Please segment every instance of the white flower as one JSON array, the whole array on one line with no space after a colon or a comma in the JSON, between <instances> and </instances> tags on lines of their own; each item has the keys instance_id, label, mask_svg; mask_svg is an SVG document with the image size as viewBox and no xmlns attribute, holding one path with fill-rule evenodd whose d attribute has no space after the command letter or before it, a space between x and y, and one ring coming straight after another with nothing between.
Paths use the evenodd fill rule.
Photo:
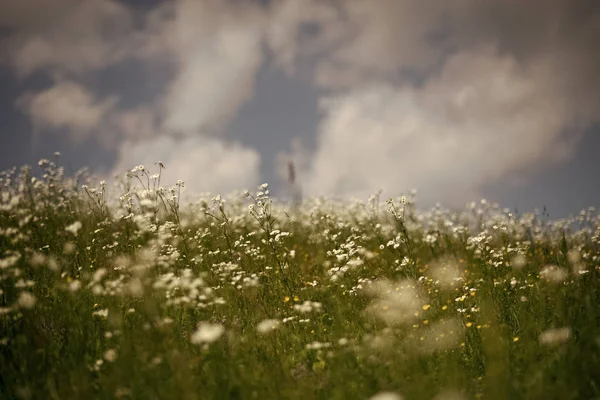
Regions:
<instances>
[{"instance_id":1,"label":"white flower","mask_svg":"<svg viewBox=\"0 0 600 400\"><path fill-rule=\"evenodd\" d=\"M522 254L518 253L520 254L515 255L512 260L511 263L514 268L517 269L523 268L526 264L527 262L526 257Z\"/></svg>"},{"instance_id":2,"label":"white flower","mask_svg":"<svg viewBox=\"0 0 600 400\"><path fill-rule=\"evenodd\" d=\"M387 391L385 392L381 392L371 397L369 400L401 400L404 398L398 394L394 392L391 392Z\"/></svg>"},{"instance_id":3,"label":"white flower","mask_svg":"<svg viewBox=\"0 0 600 400\"><path fill-rule=\"evenodd\" d=\"M30 309L34 307L36 302L36 298L35 297L32 293L28 292L21 292L21 293L18 300L18 304L20 307Z\"/></svg>"},{"instance_id":4,"label":"white flower","mask_svg":"<svg viewBox=\"0 0 600 400\"><path fill-rule=\"evenodd\" d=\"M76 245L74 243L70 242L66 242L63 246L63 253L67 255L74 253L76 249Z\"/></svg>"},{"instance_id":5,"label":"white flower","mask_svg":"<svg viewBox=\"0 0 600 400\"><path fill-rule=\"evenodd\" d=\"M280 321L276 319L265 319L258 324L256 328L259 333L264 334L268 333L278 328L280 324Z\"/></svg>"},{"instance_id":6,"label":"white flower","mask_svg":"<svg viewBox=\"0 0 600 400\"><path fill-rule=\"evenodd\" d=\"M77 236L78 232L82 227L82 223L79 221L77 221L72 224L66 227L65 230L71 232L73 235Z\"/></svg>"},{"instance_id":7,"label":"white flower","mask_svg":"<svg viewBox=\"0 0 600 400\"><path fill-rule=\"evenodd\" d=\"M298 304L294 305L294 309L302 313L308 313L312 311L319 312L322 308L322 304L318 302L304 301L302 305Z\"/></svg>"},{"instance_id":8,"label":"white flower","mask_svg":"<svg viewBox=\"0 0 600 400\"><path fill-rule=\"evenodd\" d=\"M316 341L306 345L306 349L311 350L318 350L326 348L331 347L331 343L327 342L324 343Z\"/></svg>"},{"instance_id":9,"label":"white flower","mask_svg":"<svg viewBox=\"0 0 600 400\"><path fill-rule=\"evenodd\" d=\"M558 344L563 343L569 340L571 336L571 328L567 327L562 327L564 328L550 329L545 331L540 334L539 339L539 343L546 345L554 345Z\"/></svg>"},{"instance_id":10,"label":"white flower","mask_svg":"<svg viewBox=\"0 0 600 400\"><path fill-rule=\"evenodd\" d=\"M581 254L577 249L573 249L568 252L567 256L570 263L575 264L579 263L579 262L581 259Z\"/></svg>"},{"instance_id":11,"label":"white flower","mask_svg":"<svg viewBox=\"0 0 600 400\"><path fill-rule=\"evenodd\" d=\"M115 349L108 349L104 354L104 359L109 362L113 362L115 361L117 357L117 353Z\"/></svg>"},{"instance_id":12,"label":"white flower","mask_svg":"<svg viewBox=\"0 0 600 400\"><path fill-rule=\"evenodd\" d=\"M213 324L206 322L200 322L197 327L196 331L192 334L190 340L192 344L212 343L218 339L222 336L225 330L224 326L220 324Z\"/></svg>"},{"instance_id":13,"label":"white flower","mask_svg":"<svg viewBox=\"0 0 600 400\"><path fill-rule=\"evenodd\" d=\"M567 275L566 271L554 265L548 265L543 268L540 273L541 278L549 282L556 283L560 283L564 281Z\"/></svg>"},{"instance_id":14,"label":"white flower","mask_svg":"<svg viewBox=\"0 0 600 400\"><path fill-rule=\"evenodd\" d=\"M78 291L81 287L82 285L80 281L78 280L73 280L69 285L69 290L73 292Z\"/></svg>"},{"instance_id":15,"label":"white flower","mask_svg":"<svg viewBox=\"0 0 600 400\"><path fill-rule=\"evenodd\" d=\"M100 309L102 310L95 311L91 314L102 318L107 318L109 311L108 309Z\"/></svg>"}]
</instances>

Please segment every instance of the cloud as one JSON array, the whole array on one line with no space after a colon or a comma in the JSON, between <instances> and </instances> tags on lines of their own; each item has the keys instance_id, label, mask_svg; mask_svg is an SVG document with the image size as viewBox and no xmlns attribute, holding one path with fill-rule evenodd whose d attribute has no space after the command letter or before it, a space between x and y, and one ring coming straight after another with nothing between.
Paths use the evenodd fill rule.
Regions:
<instances>
[{"instance_id":1,"label":"cloud","mask_svg":"<svg viewBox=\"0 0 600 400\"><path fill-rule=\"evenodd\" d=\"M75 143L79 143L100 127L104 119L115 107L117 100L115 96L100 100L95 98L94 94L83 86L69 81L62 81L46 90L36 93L27 93L18 98L16 103L19 109L29 116L33 124L35 130L40 131L46 129L63 129Z\"/></svg>"},{"instance_id":2,"label":"cloud","mask_svg":"<svg viewBox=\"0 0 600 400\"><path fill-rule=\"evenodd\" d=\"M245 184L257 184L260 158L256 151L207 136L222 133L226 124L244 102L252 96L255 76L263 61L262 45L265 17L262 8L215 0L183 0L162 3L147 13L138 14L121 2L106 0L58 0L51 4L36 0L29 0L30 5L11 10L12 18L0 18L0 25L11 29L11 64L18 76L25 77L39 70L60 77L55 85L38 93L29 93L18 100L19 107L28 114L37 131L65 132L74 144L95 134L104 145L118 153L119 160L114 169L131 168L131 163L153 163L161 158L168 166L167 174L187 181L192 189L224 191ZM118 64L128 58L137 58L149 63L168 65L172 74L165 79L164 75L159 76L166 88L159 98L124 109L116 102L117 96L100 100L95 97L88 78L110 66Z\"/></svg>"},{"instance_id":3,"label":"cloud","mask_svg":"<svg viewBox=\"0 0 600 400\"><path fill-rule=\"evenodd\" d=\"M38 0L25 0L16 7L6 4L0 8L0 15L3 8L9 8L4 18L0 18L0 25L11 29L11 34L6 44L9 50L11 64L19 76L25 77L39 70L55 70L78 74L99 70L118 62L131 55L135 48L132 41L133 15L129 9L121 3L109 0L58 0L50 2Z\"/></svg>"},{"instance_id":4,"label":"cloud","mask_svg":"<svg viewBox=\"0 0 600 400\"><path fill-rule=\"evenodd\" d=\"M189 136L178 140L171 136L163 135L144 141L139 142L127 141L120 146L118 159L113 169L112 175L124 173L139 164L158 172L154 163L161 160L167 168L163 173L163 178L164 185L173 185L179 178L185 182L187 192L196 194L206 192L225 194L245 188L255 188L259 182L260 155L254 150L243 146L237 143L226 143L220 140L198 136Z\"/></svg>"},{"instance_id":5,"label":"cloud","mask_svg":"<svg viewBox=\"0 0 600 400\"><path fill-rule=\"evenodd\" d=\"M127 139L132 140L145 140L159 135L156 113L152 106L140 106L134 109L126 110L113 113L110 118L110 121L113 127Z\"/></svg>"},{"instance_id":6,"label":"cloud","mask_svg":"<svg viewBox=\"0 0 600 400\"><path fill-rule=\"evenodd\" d=\"M444 2L401 0L351 0L330 2L331 16L327 23L314 18L313 36L309 42L290 34L295 46L270 47L284 59L314 65L314 84L326 90L321 100L323 117L318 132L317 150L309 164L302 172L306 189L310 194L369 195L382 188L392 195L415 187L421 190L421 198L431 202L442 200L447 204L457 205L482 195L485 186L502 181L517 181L530 173L572 157L584 129L599 122L600 88L596 71L600 69L600 55L595 49L600 32L600 4L591 0L516 1L494 0L483 3L475 0ZM319 48L319 38L343 37L339 40L326 40ZM305 21L299 16L293 26L292 31Z\"/></svg>"},{"instance_id":7,"label":"cloud","mask_svg":"<svg viewBox=\"0 0 600 400\"><path fill-rule=\"evenodd\" d=\"M533 0L525 2L500 0L481 2L477 0L455 0L451 2L439 2L432 0L381 0L374 2L367 0L356 0L324 2L303 2L301 7L296 0L289 0L279 7L289 13L279 12L278 17L290 28L276 40L284 45L271 45L272 50L283 58L294 59L298 63L303 62L302 57L317 57L315 73L316 83L323 86L351 88L354 84L383 79L396 84L402 72L420 75L425 78L443 67L444 61L454 53L489 45L496 45L501 52L511 54L521 63L527 63L534 59L544 58L562 71L572 90L591 92L582 82L591 80L597 86L598 80L595 73L600 65L600 54L595 50L600 32L600 3L594 0ZM309 20L314 26L313 33L308 40L297 32ZM338 73L342 75L344 85L340 85Z\"/></svg>"},{"instance_id":8,"label":"cloud","mask_svg":"<svg viewBox=\"0 0 600 400\"><path fill-rule=\"evenodd\" d=\"M572 115L567 99L562 98L554 82L552 70L543 63L521 66L512 56L500 54L494 47L485 47L472 51L459 53L448 60L440 73L432 77L421 87L407 84L399 87L382 84L368 84L323 101L322 107L326 115L320 125L318 148L307 174L306 187L310 194L341 194L365 197L383 188L391 196L417 187L427 203L443 200L445 204L459 206L469 199L479 195L485 184L498 181L538 164L549 164L567 159L575 149L577 133L565 136L565 123Z\"/></svg>"},{"instance_id":9,"label":"cloud","mask_svg":"<svg viewBox=\"0 0 600 400\"><path fill-rule=\"evenodd\" d=\"M227 2L209 0L200 2L196 0L181 0L176 4L175 17L167 26L165 34L169 35L177 66L176 76L171 82L163 104L163 128L174 133L191 134L200 131L219 131L225 122L233 116L242 103L252 96L255 76L262 63L263 55L261 47L263 16L259 9L240 6L235 7Z\"/></svg>"},{"instance_id":10,"label":"cloud","mask_svg":"<svg viewBox=\"0 0 600 400\"><path fill-rule=\"evenodd\" d=\"M269 19L265 34L265 41L274 58L274 65L281 68L290 75L298 71L298 66L307 58L316 56L339 43L344 41L348 31L339 21L340 15L339 10L330 3L314 0L288 0L275 2L269 10Z\"/></svg>"},{"instance_id":11,"label":"cloud","mask_svg":"<svg viewBox=\"0 0 600 400\"><path fill-rule=\"evenodd\" d=\"M439 31L442 25L442 17L447 6L435 0L380 0L375 7L370 1L349 1L345 3L345 19L337 23L343 26L347 36L352 38L332 52L319 67L317 74L318 83L325 85L330 81L323 74L331 77L331 73L339 69L362 80L374 74L388 78L394 78L402 68L429 68L440 59L440 51L430 44L431 37Z\"/></svg>"},{"instance_id":12,"label":"cloud","mask_svg":"<svg viewBox=\"0 0 600 400\"><path fill-rule=\"evenodd\" d=\"M69 9L78 4L82 0L56 0L51 2L44 0L21 0L19 1L7 1L0 3L0 26L12 29L17 28L21 30L25 29L30 30L38 29L48 22Z\"/></svg>"},{"instance_id":13,"label":"cloud","mask_svg":"<svg viewBox=\"0 0 600 400\"><path fill-rule=\"evenodd\" d=\"M10 41L12 66L19 76L24 77L41 70L67 77L84 85L86 80L82 74L97 72L130 58L140 58L150 63L171 65L173 73L165 83L167 88L160 100L151 104L141 104L137 107L146 110L114 110L120 113L111 118L126 136L132 130L156 131L160 129L171 134L205 134L222 132L224 125L253 93L254 80L263 60L262 42L264 31L265 14L261 8L214 0L181 0L161 4L140 17L142 23L134 24L139 15L120 2L108 0L58 0L51 6L46 2L28 0L31 7L39 5L39 10L20 6L9 12L14 18L0 18L0 26L7 26L14 31ZM147 109L152 109L158 117L150 119ZM158 124L151 130L151 124Z\"/></svg>"}]
</instances>

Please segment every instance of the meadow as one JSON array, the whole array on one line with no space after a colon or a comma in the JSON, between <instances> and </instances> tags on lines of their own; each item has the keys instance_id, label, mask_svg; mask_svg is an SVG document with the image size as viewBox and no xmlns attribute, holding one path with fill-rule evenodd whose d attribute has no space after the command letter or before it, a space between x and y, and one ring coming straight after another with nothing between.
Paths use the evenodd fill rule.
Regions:
<instances>
[{"instance_id":1,"label":"meadow","mask_svg":"<svg viewBox=\"0 0 600 400\"><path fill-rule=\"evenodd\" d=\"M201 196L191 201L180 200L184 181L163 189L163 165L136 166L123 181L96 184L84 173L66 177L57 161L41 160L38 166L15 168L0 174L0 399L9 399L419 399L600 399L600 218L591 207L572 219L552 221L540 212L519 214L481 199L457 213L440 207L419 211L414 191L394 199L381 199L376 193L366 202L317 198L291 203L271 199L267 184L250 192Z\"/></svg>"}]
</instances>

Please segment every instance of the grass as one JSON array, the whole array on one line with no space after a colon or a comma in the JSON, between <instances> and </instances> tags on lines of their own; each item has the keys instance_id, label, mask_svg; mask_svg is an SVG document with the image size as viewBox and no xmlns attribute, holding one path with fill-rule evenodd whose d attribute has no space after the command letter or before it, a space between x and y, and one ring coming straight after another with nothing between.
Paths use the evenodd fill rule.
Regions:
<instances>
[{"instance_id":1,"label":"grass","mask_svg":"<svg viewBox=\"0 0 600 400\"><path fill-rule=\"evenodd\" d=\"M424 213L416 210L414 196L382 202L375 195L366 203L313 199L294 205L272 201L265 185L259 192L203 199L180 206L181 181L171 189L160 188L160 177L138 166L120 186L90 188L85 176L66 178L55 163L42 159L37 179L29 166L1 173L0 197L0 399L205 399L216 398L239 399L587 399L600 398L600 280L600 220L592 208L571 220L549 221L539 214L516 215L482 201L457 214L437 207Z\"/></svg>"}]
</instances>

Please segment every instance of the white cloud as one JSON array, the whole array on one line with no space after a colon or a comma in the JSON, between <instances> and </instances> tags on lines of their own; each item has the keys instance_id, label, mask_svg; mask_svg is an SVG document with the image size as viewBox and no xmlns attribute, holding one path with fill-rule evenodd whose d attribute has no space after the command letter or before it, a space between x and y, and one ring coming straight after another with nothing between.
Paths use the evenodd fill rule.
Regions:
<instances>
[{"instance_id":1,"label":"white cloud","mask_svg":"<svg viewBox=\"0 0 600 400\"><path fill-rule=\"evenodd\" d=\"M270 9L269 22L265 34L265 41L273 53L275 65L282 68L287 74L294 74L299 64L303 59L317 55L344 40L344 36L348 33L346 27L338 21L341 16L338 10L332 4L318 0L288 0L278 2ZM309 35L304 34L308 26L318 30Z\"/></svg>"},{"instance_id":2,"label":"white cloud","mask_svg":"<svg viewBox=\"0 0 600 400\"><path fill-rule=\"evenodd\" d=\"M356 74L364 74L375 73L393 76L402 67L424 68L432 65L439 57L439 51L427 43L429 36L437 31L441 24L441 19L446 7L443 3L433 0L380 0L375 7L372 1L366 0L345 2L347 19L343 23L352 39L335 51L327 62L337 64L354 70Z\"/></svg>"},{"instance_id":3,"label":"white cloud","mask_svg":"<svg viewBox=\"0 0 600 400\"><path fill-rule=\"evenodd\" d=\"M141 106L135 109L127 110L118 112L111 115L111 121L115 128L124 136L129 139L147 139L158 135L156 112L151 106Z\"/></svg>"},{"instance_id":4,"label":"white cloud","mask_svg":"<svg viewBox=\"0 0 600 400\"><path fill-rule=\"evenodd\" d=\"M46 90L36 93L26 93L17 100L17 106L30 117L35 130L41 130L46 128L59 129L64 129L73 141L78 142L85 138L98 128L107 114L113 110L117 101L116 97L99 100L85 87L74 82L62 81Z\"/></svg>"},{"instance_id":5,"label":"white cloud","mask_svg":"<svg viewBox=\"0 0 600 400\"><path fill-rule=\"evenodd\" d=\"M52 1L42 0L9 0L0 3L0 25L9 28L15 28L31 30L42 26L50 20L63 13L77 4L82 0L56 0Z\"/></svg>"},{"instance_id":6,"label":"white cloud","mask_svg":"<svg viewBox=\"0 0 600 400\"><path fill-rule=\"evenodd\" d=\"M307 192L366 196L383 187L390 195L417 187L428 202L439 201L454 205L479 197L485 186L499 181L524 182L528 173L572 157L583 128L599 121L598 78L591 72L600 68L600 58L594 50L600 30L600 8L587 0L551 0L548 4L537 1L520 4L496 0L484 5L475 0L444 2L405 0L350 0L331 3L328 23L310 14L315 5L309 2L297 15L280 13L290 27L288 34L269 42L282 67L290 69L303 63L314 66L314 84L330 91L322 99L322 117L318 135L317 150L308 166L301 171ZM297 32L307 19L318 26L311 41L303 40ZM418 77L420 84L412 84L406 76ZM296 1L284 2L291 10Z\"/></svg>"},{"instance_id":7,"label":"white cloud","mask_svg":"<svg viewBox=\"0 0 600 400\"><path fill-rule=\"evenodd\" d=\"M84 72L102 69L121 60L130 54L133 49L130 39L133 26L132 14L127 7L118 2L110 0L58 0L52 3L35 0L26 0L23 4L11 10L9 14L14 18L0 18L0 24L15 29L7 44L10 50L12 66L21 77L27 76L36 71L49 68L78 74Z\"/></svg>"},{"instance_id":8,"label":"white cloud","mask_svg":"<svg viewBox=\"0 0 600 400\"><path fill-rule=\"evenodd\" d=\"M442 201L449 205L460 205L477 195L485 184L497 181L537 164L546 164L566 159L574 150L575 140L565 140L563 130L571 115L567 100L560 97L553 80L552 70L542 63L523 67L512 57L500 54L489 46L477 50L458 54L449 60L440 74L433 77L422 87L369 84L332 98L322 104L326 115L320 125L318 149L307 177L306 188L310 194L332 193L366 197L382 188L391 196L417 187L426 202Z\"/></svg>"},{"instance_id":9,"label":"white cloud","mask_svg":"<svg viewBox=\"0 0 600 400\"><path fill-rule=\"evenodd\" d=\"M225 124L252 94L255 76L263 60L262 44L265 18L263 10L254 6L242 6L216 0L182 0L162 4L143 16L141 27L134 27L134 11L122 3L111 0L57 0L52 7L38 0L29 0L32 6L37 5L43 11L39 13L26 7L13 9L14 19L0 17L0 26L9 26L15 34L10 42L13 68L22 78L38 70L62 77L56 85L39 93L22 96L18 104L27 113L38 131L52 129L65 132L75 142L94 134L108 147L119 151L119 161L115 169L140 161L133 161L145 157L146 162L161 160L170 165L168 173L190 182L191 187L220 191L258 182L259 155L254 150L203 137L222 132ZM116 97L98 101L83 82L93 73L120 62L127 58L143 58L150 63L164 63L174 68L166 89L159 100L130 109L117 108ZM183 134L197 136L181 140L159 134L179 136ZM64 75L81 83L64 81Z\"/></svg>"},{"instance_id":10,"label":"white cloud","mask_svg":"<svg viewBox=\"0 0 600 400\"><path fill-rule=\"evenodd\" d=\"M256 187L259 183L259 174L260 156L255 150L243 146L237 143L227 144L220 140L198 136L190 136L179 139L164 135L147 140L138 142L128 141L123 143L119 151L119 156L112 173L121 175L135 166L140 164L158 173L158 168L153 164L161 160L167 168L163 173L163 181L165 186L172 185L179 179L184 180L187 193L195 193L208 192L226 194L232 191Z\"/></svg>"},{"instance_id":11,"label":"white cloud","mask_svg":"<svg viewBox=\"0 0 600 400\"><path fill-rule=\"evenodd\" d=\"M242 103L252 95L255 76L262 62L263 55L261 47L263 16L258 9L240 6L234 7L226 2L214 1L181 0L176 4L175 17L165 28L177 63L177 73L170 86L163 104L164 114L163 128L171 132L187 134L219 130L228 119L233 116Z\"/></svg>"}]
</instances>

